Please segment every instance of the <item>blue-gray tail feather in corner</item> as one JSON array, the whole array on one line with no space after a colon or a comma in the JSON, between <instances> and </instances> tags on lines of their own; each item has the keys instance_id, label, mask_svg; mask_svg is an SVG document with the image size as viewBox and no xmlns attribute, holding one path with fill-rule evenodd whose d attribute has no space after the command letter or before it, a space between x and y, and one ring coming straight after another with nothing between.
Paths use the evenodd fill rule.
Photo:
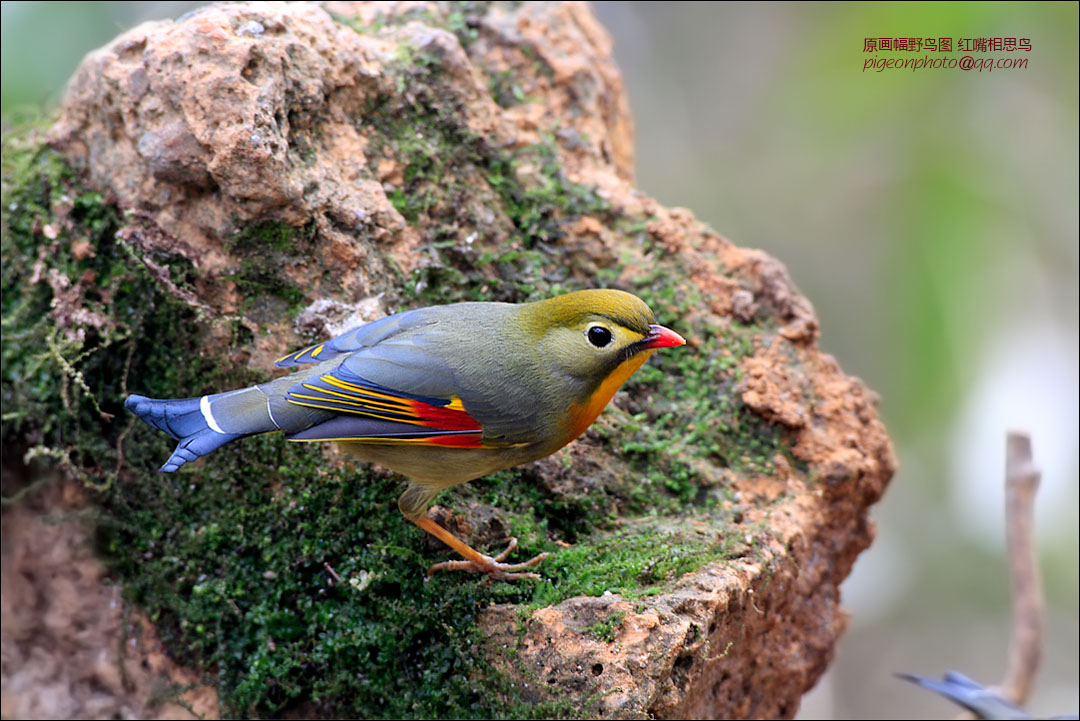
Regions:
<instances>
[{"instance_id":1,"label":"blue-gray tail feather in corner","mask_svg":"<svg viewBox=\"0 0 1080 721\"><path fill-rule=\"evenodd\" d=\"M896 676L938 693L970 711L977 718L981 719L1022 721L1035 718L1005 698L996 690L985 687L957 672L947 672L941 681L903 673Z\"/></svg>"}]
</instances>

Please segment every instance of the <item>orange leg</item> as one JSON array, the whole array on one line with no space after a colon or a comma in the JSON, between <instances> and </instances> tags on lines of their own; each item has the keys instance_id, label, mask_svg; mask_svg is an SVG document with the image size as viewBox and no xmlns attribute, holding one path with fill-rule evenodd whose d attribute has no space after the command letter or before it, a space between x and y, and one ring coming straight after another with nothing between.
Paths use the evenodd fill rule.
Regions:
<instances>
[{"instance_id":1,"label":"orange leg","mask_svg":"<svg viewBox=\"0 0 1080 721\"><path fill-rule=\"evenodd\" d=\"M466 559L462 561L448 561L433 565L427 572L428 577L441 570L457 570L488 574L489 580L540 579L540 574L522 571L541 562L547 557L547 553L542 553L528 561L516 564L505 564L501 562L517 547L517 538L511 538L508 547L496 557L487 556L476 551L425 515L417 519L409 518L414 524L436 537Z\"/></svg>"}]
</instances>

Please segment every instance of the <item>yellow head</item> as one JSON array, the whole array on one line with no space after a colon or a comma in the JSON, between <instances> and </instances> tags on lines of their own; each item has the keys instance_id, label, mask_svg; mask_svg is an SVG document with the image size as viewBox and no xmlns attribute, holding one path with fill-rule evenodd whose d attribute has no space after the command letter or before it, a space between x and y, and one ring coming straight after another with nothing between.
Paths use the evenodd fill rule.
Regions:
<instances>
[{"instance_id":1,"label":"yellow head","mask_svg":"<svg viewBox=\"0 0 1080 721\"><path fill-rule=\"evenodd\" d=\"M522 322L545 360L549 362L574 385L585 389L584 394L571 400L568 410L571 438L579 436L592 423L622 385L656 349L683 345L686 341L675 332L656 324L652 310L636 296L619 290L585 290L522 306Z\"/></svg>"}]
</instances>

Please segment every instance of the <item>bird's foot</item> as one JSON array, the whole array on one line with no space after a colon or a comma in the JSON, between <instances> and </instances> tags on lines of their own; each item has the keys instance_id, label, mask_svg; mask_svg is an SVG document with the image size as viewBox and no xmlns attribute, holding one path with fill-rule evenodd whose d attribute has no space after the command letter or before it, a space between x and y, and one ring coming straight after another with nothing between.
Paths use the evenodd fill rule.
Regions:
<instances>
[{"instance_id":1,"label":"bird's foot","mask_svg":"<svg viewBox=\"0 0 1080 721\"><path fill-rule=\"evenodd\" d=\"M540 575L533 572L523 572L524 569L537 565L547 558L548 553L542 553L525 562L513 564L502 563L518 545L517 539L511 537L507 548L496 557L478 554L479 558L475 560L460 560L441 562L430 567L427 572L428 578L438 571L462 571L474 573L484 573L488 575L487 583L496 580L507 580L540 579Z\"/></svg>"}]
</instances>

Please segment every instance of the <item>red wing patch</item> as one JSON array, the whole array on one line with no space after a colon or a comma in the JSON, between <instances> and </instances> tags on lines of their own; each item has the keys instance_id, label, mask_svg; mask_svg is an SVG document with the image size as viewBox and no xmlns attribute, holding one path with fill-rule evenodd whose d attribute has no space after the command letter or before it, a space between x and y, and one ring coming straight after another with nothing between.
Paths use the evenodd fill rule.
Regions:
<instances>
[{"instance_id":1,"label":"red wing patch","mask_svg":"<svg viewBox=\"0 0 1080 721\"><path fill-rule=\"evenodd\" d=\"M389 422L403 430L392 432L377 432L331 438L297 438L297 440L345 440L376 443L417 443L450 447L474 448L482 446L482 425L468 414L459 398L455 396L445 399L432 398L402 393L361 379L345 380L333 374L324 374L293 385L285 396L288 401L298 405L332 411L343 414L353 414L384 422Z\"/></svg>"}]
</instances>

